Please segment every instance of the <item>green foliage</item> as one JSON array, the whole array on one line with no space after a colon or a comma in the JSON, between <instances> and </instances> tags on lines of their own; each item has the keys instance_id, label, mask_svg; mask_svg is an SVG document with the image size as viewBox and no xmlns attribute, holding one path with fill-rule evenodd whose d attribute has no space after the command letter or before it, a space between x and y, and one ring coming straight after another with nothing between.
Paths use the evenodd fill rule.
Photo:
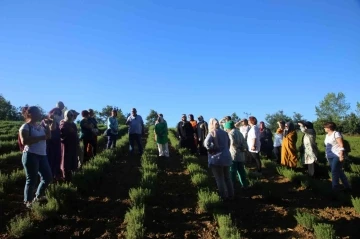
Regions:
<instances>
[{"instance_id":1,"label":"green foliage","mask_svg":"<svg viewBox=\"0 0 360 239\"><path fill-rule=\"evenodd\" d=\"M360 174L360 165L356 164L352 164L354 163L350 164L351 171L354 173Z\"/></svg>"},{"instance_id":2,"label":"green foliage","mask_svg":"<svg viewBox=\"0 0 360 239\"><path fill-rule=\"evenodd\" d=\"M148 116L146 118L146 126L148 127L154 125L158 117L158 112L152 109L151 109Z\"/></svg>"},{"instance_id":3,"label":"green foliage","mask_svg":"<svg viewBox=\"0 0 360 239\"><path fill-rule=\"evenodd\" d=\"M51 184L47 189L46 194L47 198L55 198L58 202L60 210L65 210L73 204L77 199L77 188L71 183L58 183L56 184Z\"/></svg>"},{"instance_id":4,"label":"green foliage","mask_svg":"<svg viewBox=\"0 0 360 239\"><path fill-rule=\"evenodd\" d=\"M33 223L32 221L29 213L28 213L23 216L19 215L17 215L12 219L10 221L9 226L7 226L7 229L9 236L16 238L21 238L27 235L33 227Z\"/></svg>"},{"instance_id":5,"label":"green foliage","mask_svg":"<svg viewBox=\"0 0 360 239\"><path fill-rule=\"evenodd\" d=\"M319 104L320 105L315 107L316 115L317 115L319 119L321 119L329 121L340 122L345 116L347 112L350 108L350 104L346 102L345 95L341 92L337 93L339 94L332 93L328 93L324 98Z\"/></svg>"},{"instance_id":6,"label":"green foliage","mask_svg":"<svg viewBox=\"0 0 360 239\"><path fill-rule=\"evenodd\" d=\"M198 205L200 210L204 212L208 212L215 208L221 203L221 199L219 195L218 194L214 192L210 192L209 189L200 189L198 192Z\"/></svg>"},{"instance_id":7,"label":"green foliage","mask_svg":"<svg viewBox=\"0 0 360 239\"><path fill-rule=\"evenodd\" d=\"M180 143L178 138L176 136L175 130L173 129L169 129L169 133L168 136L170 143L170 144L174 149L178 149L179 147L179 143Z\"/></svg>"},{"instance_id":8,"label":"green foliage","mask_svg":"<svg viewBox=\"0 0 360 239\"><path fill-rule=\"evenodd\" d=\"M142 206L135 206L130 209L125 215L125 223L127 223L126 228L126 239L140 239L144 238L145 230L144 223L145 213L145 209L144 205L140 205Z\"/></svg>"},{"instance_id":9,"label":"green foliage","mask_svg":"<svg viewBox=\"0 0 360 239\"><path fill-rule=\"evenodd\" d=\"M313 230L315 224L319 222L319 218L316 216L307 212L301 212L298 210L295 216L294 216L298 224L310 230Z\"/></svg>"},{"instance_id":10,"label":"green foliage","mask_svg":"<svg viewBox=\"0 0 360 239\"><path fill-rule=\"evenodd\" d=\"M261 161L263 166L265 167L263 168L270 169L272 171L276 171L277 169L278 164L275 162L271 160L263 160Z\"/></svg>"},{"instance_id":11,"label":"green foliage","mask_svg":"<svg viewBox=\"0 0 360 239\"><path fill-rule=\"evenodd\" d=\"M6 100L0 93L0 120L19 120L21 119L21 115L19 114L19 110L14 106L12 105L10 101Z\"/></svg>"},{"instance_id":12,"label":"green foliage","mask_svg":"<svg viewBox=\"0 0 360 239\"><path fill-rule=\"evenodd\" d=\"M145 203L146 199L150 196L151 192L151 190L147 188L144 188L141 187L137 188L131 188L129 191L129 195L131 202L133 206L139 206Z\"/></svg>"},{"instance_id":13,"label":"green foliage","mask_svg":"<svg viewBox=\"0 0 360 239\"><path fill-rule=\"evenodd\" d=\"M9 188L14 186L17 185L22 184L24 183L26 178L25 173L25 171L21 169L17 169L13 171L12 171L10 175L9 174L9 178L8 182Z\"/></svg>"},{"instance_id":14,"label":"green foliage","mask_svg":"<svg viewBox=\"0 0 360 239\"><path fill-rule=\"evenodd\" d=\"M358 173L346 172L345 171L346 178L347 176L349 183L353 186L351 187L356 188L360 187L360 175Z\"/></svg>"},{"instance_id":15,"label":"green foliage","mask_svg":"<svg viewBox=\"0 0 360 239\"><path fill-rule=\"evenodd\" d=\"M47 198L47 203L43 205L38 202L33 203L32 206L32 213L35 219L43 221L41 220L43 220L54 217L59 210L60 206L58 202L55 198Z\"/></svg>"},{"instance_id":16,"label":"green foliage","mask_svg":"<svg viewBox=\"0 0 360 239\"><path fill-rule=\"evenodd\" d=\"M202 168L199 164L193 163L189 163L191 164L188 164L187 168L190 174L199 173L206 173L206 170Z\"/></svg>"},{"instance_id":17,"label":"green foliage","mask_svg":"<svg viewBox=\"0 0 360 239\"><path fill-rule=\"evenodd\" d=\"M267 123L267 127L271 129L272 132L275 132L278 127L278 126L277 122L282 120L286 122L291 121L291 117L288 116L284 114L283 110L280 110L272 114L266 114L266 115L265 119Z\"/></svg>"},{"instance_id":18,"label":"green foliage","mask_svg":"<svg viewBox=\"0 0 360 239\"><path fill-rule=\"evenodd\" d=\"M20 161L21 161L22 153L19 151L12 151L12 152L1 155L0 156L0 165L8 164L13 162Z\"/></svg>"},{"instance_id":19,"label":"green foliage","mask_svg":"<svg viewBox=\"0 0 360 239\"><path fill-rule=\"evenodd\" d=\"M283 176L287 178L292 182L301 183L301 182L305 176L301 173L299 172L295 172L294 170L284 167L280 166L276 168L278 173Z\"/></svg>"},{"instance_id":20,"label":"green foliage","mask_svg":"<svg viewBox=\"0 0 360 239\"><path fill-rule=\"evenodd\" d=\"M336 237L335 233L336 233L332 225L330 224L322 223L318 223L313 226L314 230L315 237L318 239L335 239Z\"/></svg>"},{"instance_id":21,"label":"green foliage","mask_svg":"<svg viewBox=\"0 0 360 239\"><path fill-rule=\"evenodd\" d=\"M145 171L144 171L142 175L142 177L140 183L141 187L152 189L155 187L155 184L157 180L157 172Z\"/></svg>"},{"instance_id":22,"label":"green foliage","mask_svg":"<svg viewBox=\"0 0 360 239\"><path fill-rule=\"evenodd\" d=\"M241 237L241 235L239 231L233 223L230 215L215 215L215 218L217 222L219 227L218 232L220 238L223 239L240 239Z\"/></svg>"},{"instance_id":23,"label":"green foliage","mask_svg":"<svg viewBox=\"0 0 360 239\"><path fill-rule=\"evenodd\" d=\"M19 151L19 148L17 140L12 140L10 141L0 141L0 154L4 154L9 153L13 151Z\"/></svg>"},{"instance_id":24,"label":"green foliage","mask_svg":"<svg viewBox=\"0 0 360 239\"><path fill-rule=\"evenodd\" d=\"M195 173L191 175L191 180L192 184L198 187L206 186L208 183L208 178L207 174L201 173Z\"/></svg>"},{"instance_id":25,"label":"green foliage","mask_svg":"<svg viewBox=\"0 0 360 239\"><path fill-rule=\"evenodd\" d=\"M359 215L360 213L360 198L358 197L355 198L353 197L352 196L351 201L353 206L355 210Z\"/></svg>"}]
</instances>

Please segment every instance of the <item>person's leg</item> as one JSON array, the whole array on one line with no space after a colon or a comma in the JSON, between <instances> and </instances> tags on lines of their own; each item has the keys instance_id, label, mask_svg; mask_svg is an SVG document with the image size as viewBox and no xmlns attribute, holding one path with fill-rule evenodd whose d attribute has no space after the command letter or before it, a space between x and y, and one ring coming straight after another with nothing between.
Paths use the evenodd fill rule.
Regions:
<instances>
[{"instance_id":1,"label":"person's leg","mask_svg":"<svg viewBox=\"0 0 360 239\"><path fill-rule=\"evenodd\" d=\"M165 143L164 146L164 155L165 157L169 157L169 152L168 143Z\"/></svg>"},{"instance_id":2,"label":"person's leg","mask_svg":"<svg viewBox=\"0 0 360 239\"><path fill-rule=\"evenodd\" d=\"M139 154L142 155L143 153L143 149L141 139L141 134L135 134L136 138L135 137L136 141L136 142L138 146Z\"/></svg>"},{"instance_id":3,"label":"person's leg","mask_svg":"<svg viewBox=\"0 0 360 239\"><path fill-rule=\"evenodd\" d=\"M230 173L233 184L235 185L236 179L237 170L237 166L238 162L234 161L233 162L233 163L230 167Z\"/></svg>"},{"instance_id":4,"label":"person's leg","mask_svg":"<svg viewBox=\"0 0 360 239\"><path fill-rule=\"evenodd\" d=\"M119 136L116 135L111 136L112 138L112 148L116 148L116 144L117 138Z\"/></svg>"},{"instance_id":5,"label":"person's leg","mask_svg":"<svg viewBox=\"0 0 360 239\"><path fill-rule=\"evenodd\" d=\"M224 181L225 181L227 196L229 198L233 198L234 196L234 188L233 183L230 176L230 167L228 166L222 167L223 169Z\"/></svg>"},{"instance_id":6,"label":"person's leg","mask_svg":"<svg viewBox=\"0 0 360 239\"><path fill-rule=\"evenodd\" d=\"M45 190L52 180L52 176L50 168L46 156L38 156L40 157L39 164L39 170L38 174L40 175L40 182L36 193L36 197L44 196L45 192Z\"/></svg>"},{"instance_id":7,"label":"person's leg","mask_svg":"<svg viewBox=\"0 0 360 239\"><path fill-rule=\"evenodd\" d=\"M243 162L239 162L237 168L237 170L239 177L241 185L246 188L247 186L248 188L248 182L246 173L245 168L245 164Z\"/></svg>"},{"instance_id":8,"label":"person's leg","mask_svg":"<svg viewBox=\"0 0 360 239\"><path fill-rule=\"evenodd\" d=\"M350 189L348 188L352 188L351 187L345 174L343 170L343 162L341 162L339 161L336 165L338 171L339 177L344 187Z\"/></svg>"},{"instance_id":9,"label":"person's leg","mask_svg":"<svg viewBox=\"0 0 360 239\"><path fill-rule=\"evenodd\" d=\"M131 149L130 154L133 154L134 150L134 141L135 139L134 136L135 138L134 134L129 134L129 142Z\"/></svg>"},{"instance_id":10,"label":"person's leg","mask_svg":"<svg viewBox=\"0 0 360 239\"><path fill-rule=\"evenodd\" d=\"M224 178L224 174L223 167L219 166L211 165L211 169L215 178L219 193L220 197L225 198L227 198L227 193L225 189L226 187Z\"/></svg>"},{"instance_id":11,"label":"person's leg","mask_svg":"<svg viewBox=\"0 0 360 239\"><path fill-rule=\"evenodd\" d=\"M26 181L24 189L24 202L32 202L32 201L34 197L33 192L37 181L37 177L39 169L39 160L36 156L35 154L24 152L22 156L22 161L24 168L26 177Z\"/></svg>"},{"instance_id":12,"label":"person's leg","mask_svg":"<svg viewBox=\"0 0 360 239\"><path fill-rule=\"evenodd\" d=\"M112 136L107 136L108 139L107 146L106 148L109 149L111 148L112 142Z\"/></svg>"},{"instance_id":13,"label":"person's leg","mask_svg":"<svg viewBox=\"0 0 360 239\"><path fill-rule=\"evenodd\" d=\"M332 158L329 158L328 160L330 165L332 177L332 188L334 189L338 188L339 184L339 170L338 172L339 159L336 157Z\"/></svg>"},{"instance_id":14,"label":"person's leg","mask_svg":"<svg viewBox=\"0 0 360 239\"><path fill-rule=\"evenodd\" d=\"M97 154L97 149L98 145L97 141L97 137L95 134L93 141L92 140L93 154L94 158Z\"/></svg>"},{"instance_id":15,"label":"person's leg","mask_svg":"<svg viewBox=\"0 0 360 239\"><path fill-rule=\"evenodd\" d=\"M255 153L251 152L251 155L254 160L255 160L257 168L257 172L260 173L261 173L262 169L260 168L262 167L261 164L260 157L259 153Z\"/></svg>"},{"instance_id":16,"label":"person's leg","mask_svg":"<svg viewBox=\"0 0 360 239\"><path fill-rule=\"evenodd\" d=\"M309 176L312 176L310 177L314 176L315 169L315 165L314 164L316 163L311 163L313 164L308 164L308 172Z\"/></svg>"},{"instance_id":17,"label":"person's leg","mask_svg":"<svg viewBox=\"0 0 360 239\"><path fill-rule=\"evenodd\" d=\"M164 152L163 145L158 143L157 146L158 146L159 156L160 157L164 156Z\"/></svg>"}]
</instances>

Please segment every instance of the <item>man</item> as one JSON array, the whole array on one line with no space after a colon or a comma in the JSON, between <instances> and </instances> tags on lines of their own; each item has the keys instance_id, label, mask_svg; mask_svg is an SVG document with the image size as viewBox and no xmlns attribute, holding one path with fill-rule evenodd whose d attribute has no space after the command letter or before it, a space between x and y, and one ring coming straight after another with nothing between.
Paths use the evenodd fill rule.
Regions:
<instances>
[{"instance_id":1,"label":"man","mask_svg":"<svg viewBox=\"0 0 360 239\"><path fill-rule=\"evenodd\" d=\"M131 112L131 114L128 118L126 122L126 126L127 124L129 128L129 141L131 149L130 152L132 155L134 151L134 142L135 140L138 146L139 153L141 156L143 152L143 148L141 142L141 136L144 135L144 123L142 117L139 115L137 115L137 111L134 107Z\"/></svg>"},{"instance_id":2,"label":"man","mask_svg":"<svg viewBox=\"0 0 360 239\"><path fill-rule=\"evenodd\" d=\"M63 102L61 101L60 101L56 104L56 108L57 108L62 112L61 116L61 120L65 119L64 118L64 109L65 107Z\"/></svg>"},{"instance_id":3,"label":"man","mask_svg":"<svg viewBox=\"0 0 360 239\"><path fill-rule=\"evenodd\" d=\"M206 121L204 121L203 116L200 115L198 118L197 129L198 144L199 148L199 154L202 155L207 155L207 151L203 144L204 144L204 141L208 133L208 125Z\"/></svg>"},{"instance_id":4,"label":"man","mask_svg":"<svg viewBox=\"0 0 360 239\"><path fill-rule=\"evenodd\" d=\"M196 153L196 148L194 142L194 134L195 132L192 126L189 121L186 120L186 114L183 114L181 120L178 124L177 126L177 130L178 136L180 140L180 147L183 148L188 148L192 153Z\"/></svg>"}]
</instances>

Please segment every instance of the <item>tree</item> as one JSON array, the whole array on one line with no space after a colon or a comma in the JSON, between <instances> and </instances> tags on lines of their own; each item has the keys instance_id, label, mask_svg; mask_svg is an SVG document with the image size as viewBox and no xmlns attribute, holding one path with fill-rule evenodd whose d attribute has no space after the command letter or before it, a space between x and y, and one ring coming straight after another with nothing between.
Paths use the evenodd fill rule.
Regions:
<instances>
[{"instance_id":1,"label":"tree","mask_svg":"<svg viewBox=\"0 0 360 239\"><path fill-rule=\"evenodd\" d=\"M236 122L240 120L240 119L235 112L233 114L232 112L231 119L232 121Z\"/></svg>"},{"instance_id":2,"label":"tree","mask_svg":"<svg viewBox=\"0 0 360 239\"><path fill-rule=\"evenodd\" d=\"M302 114L295 112L293 112L293 115L292 120L295 124L296 123L300 121L306 121L306 119L304 119Z\"/></svg>"},{"instance_id":3,"label":"tree","mask_svg":"<svg viewBox=\"0 0 360 239\"><path fill-rule=\"evenodd\" d=\"M351 134L353 134L351 135L360 133L360 120L355 113L351 113L348 115L346 115L341 125L342 131L344 133Z\"/></svg>"},{"instance_id":4,"label":"tree","mask_svg":"<svg viewBox=\"0 0 360 239\"><path fill-rule=\"evenodd\" d=\"M272 132L275 132L278 127L277 121L284 121L286 122L291 121L291 118L288 116L284 114L283 110L279 110L279 111L273 114L266 114L266 115L265 119L267 123L267 127L271 129Z\"/></svg>"},{"instance_id":5,"label":"tree","mask_svg":"<svg viewBox=\"0 0 360 239\"><path fill-rule=\"evenodd\" d=\"M107 118L111 116L111 113L114 108L118 108L117 117L119 125L124 125L127 119L120 108L114 106L106 105L99 113L98 111L98 116L99 122L101 122L105 123L107 119Z\"/></svg>"},{"instance_id":6,"label":"tree","mask_svg":"<svg viewBox=\"0 0 360 239\"><path fill-rule=\"evenodd\" d=\"M0 96L0 120L19 120L19 115L17 110L15 106L12 105L10 101L7 101L1 94Z\"/></svg>"},{"instance_id":7,"label":"tree","mask_svg":"<svg viewBox=\"0 0 360 239\"><path fill-rule=\"evenodd\" d=\"M318 107L317 105L315 108L319 121L320 120L332 121L336 123L340 123L345 117L347 113L350 108L350 104L346 102L345 97L345 95L341 92L340 91L337 95L334 93L328 93L320 103Z\"/></svg>"},{"instance_id":8,"label":"tree","mask_svg":"<svg viewBox=\"0 0 360 239\"><path fill-rule=\"evenodd\" d=\"M356 105L356 110L355 110L358 117L360 117L360 102L357 102Z\"/></svg>"},{"instance_id":9,"label":"tree","mask_svg":"<svg viewBox=\"0 0 360 239\"><path fill-rule=\"evenodd\" d=\"M156 121L158 117L158 112L152 109L151 109L149 114L146 118L146 126L148 127L155 124Z\"/></svg>"}]
</instances>

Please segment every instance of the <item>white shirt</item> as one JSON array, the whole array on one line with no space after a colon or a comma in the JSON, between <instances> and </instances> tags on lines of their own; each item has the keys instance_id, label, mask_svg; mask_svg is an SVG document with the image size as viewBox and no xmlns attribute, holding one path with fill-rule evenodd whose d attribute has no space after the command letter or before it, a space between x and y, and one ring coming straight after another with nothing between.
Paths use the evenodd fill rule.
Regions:
<instances>
[{"instance_id":1,"label":"white shirt","mask_svg":"<svg viewBox=\"0 0 360 239\"><path fill-rule=\"evenodd\" d=\"M328 158L339 157L340 151L341 146L337 143L336 139L338 138L342 138L341 134L339 132L335 131L332 134L328 135L328 134L326 135L324 143L325 143L325 149L326 157Z\"/></svg>"},{"instance_id":2,"label":"white shirt","mask_svg":"<svg viewBox=\"0 0 360 239\"><path fill-rule=\"evenodd\" d=\"M275 134L274 137L274 142L273 146L276 147L281 147L282 145L283 135L281 134Z\"/></svg>"},{"instance_id":3,"label":"white shirt","mask_svg":"<svg viewBox=\"0 0 360 239\"><path fill-rule=\"evenodd\" d=\"M24 151L22 152L28 152L44 156L47 155L46 152L46 140L42 140L38 142L30 145L24 145ZM41 125L37 124L36 126L30 126L31 128L30 136L35 137L40 136L44 136L45 134L45 130ZM29 131L29 124L24 124L20 127L19 132L20 132L24 130L27 131Z\"/></svg>"},{"instance_id":4,"label":"white shirt","mask_svg":"<svg viewBox=\"0 0 360 239\"><path fill-rule=\"evenodd\" d=\"M242 134L243 134L243 135L245 139L250 129L250 127L248 124L247 126L243 125L242 127L241 125L239 129Z\"/></svg>"},{"instance_id":5,"label":"white shirt","mask_svg":"<svg viewBox=\"0 0 360 239\"><path fill-rule=\"evenodd\" d=\"M260 131L257 125L251 127L248 133L247 140L248 148L249 152L258 153L260 150L261 145L260 138ZM255 139L255 150L251 150L251 149L253 145L253 139Z\"/></svg>"}]
</instances>

